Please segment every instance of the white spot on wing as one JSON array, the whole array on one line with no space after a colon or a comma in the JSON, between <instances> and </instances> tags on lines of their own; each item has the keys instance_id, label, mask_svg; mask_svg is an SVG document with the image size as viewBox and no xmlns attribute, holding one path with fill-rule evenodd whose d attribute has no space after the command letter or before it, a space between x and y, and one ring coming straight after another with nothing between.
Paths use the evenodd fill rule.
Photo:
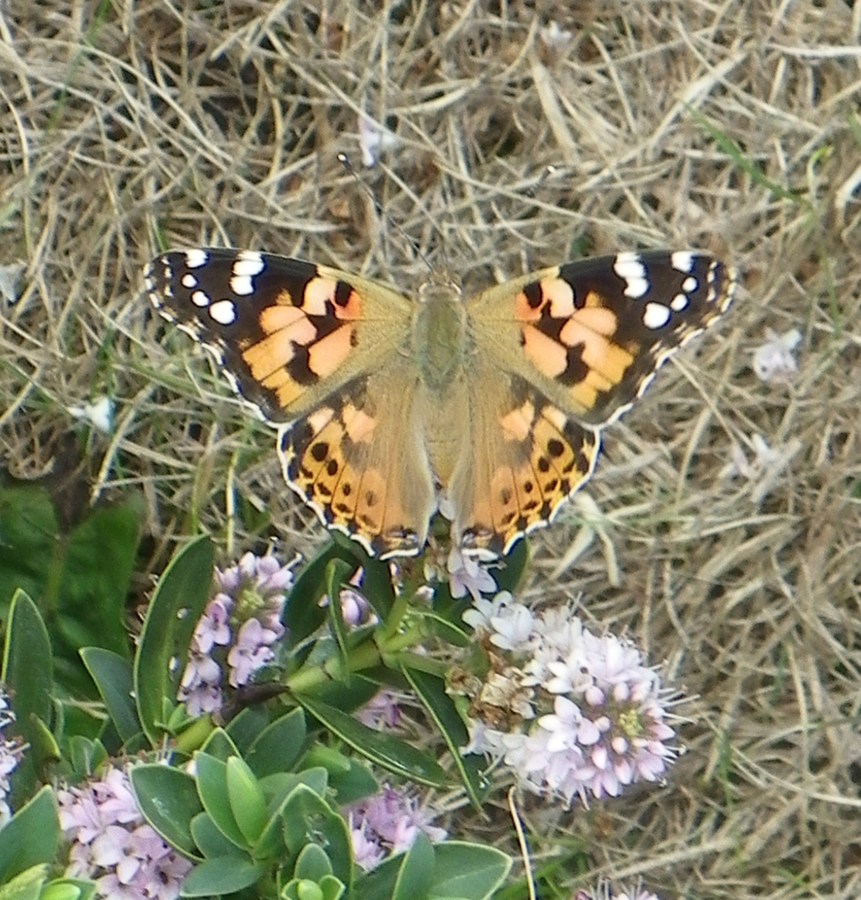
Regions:
<instances>
[{"instance_id":1,"label":"white spot on wing","mask_svg":"<svg viewBox=\"0 0 861 900\"><path fill-rule=\"evenodd\" d=\"M649 289L649 283L646 268L638 254L634 253L620 253L614 259L613 268L614 272L627 283L623 294L633 299L637 299L645 295Z\"/></svg>"},{"instance_id":2,"label":"white spot on wing","mask_svg":"<svg viewBox=\"0 0 861 900\"><path fill-rule=\"evenodd\" d=\"M698 280L693 276L689 276L682 282L682 289L684 292L689 294L695 291L698 287Z\"/></svg>"},{"instance_id":3,"label":"white spot on wing","mask_svg":"<svg viewBox=\"0 0 861 900\"><path fill-rule=\"evenodd\" d=\"M198 282L196 277L190 273L186 273L181 280L182 285L186 288L191 289L196 287Z\"/></svg>"},{"instance_id":4,"label":"white spot on wing","mask_svg":"<svg viewBox=\"0 0 861 900\"><path fill-rule=\"evenodd\" d=\"M266 266L260 253L246 250L239 253L233 265L232 271L235 276L254 276L260 274Z\"/></svg>"},{"instance_id":5,"label":"white spot on wing","mask_svg":"<svg viewBox=\"0 0 861 900\"><path fill-rule=\"evenodd\" d=\"M211 317L219 324L223 326L228 326L235 322L237 317L235 304L229 300L221 300L212 304L209 310Z\"/></svg>"},{"instance_id":6,"label":"white spot on wing","mask_svg":"<svg viewBox=\"0 0 861 900\"><path fill-rule=\"evenodd\" d=\"M674 312L682 312L689 304L689 297L685 294L677 294L672 298L670 306Z\"/></svg>"},{"instance_id":7,"label":"white spot on wing","mask_svg":"<svg viewBox=\"0 0 861 900\"><path fill-rule=\"evenodd\" d=\"M186 264L188 268L192 269L204 266L208 260L208 255L204 249L192 249L186 251Z\"/></svg>"},{"instance_id":8,"label":"white spot on wing","mask_svg":"<svg viewBox=\"0 0 861 900\"><path fill-rule=\"evenodd\" d=\"M685 273L690 273L694 265L695 254L690 251L675 251L671 257L671 263L673 268L678 271Z\"/></svg>"},{"instance_id":9,"label":"white spot on wing","mask_svg":"<svg viewBox=\"0 0 861 900\"><path fill-rule=\"evenodd\" d=\"M230 285L231 289L236 295L243 296L253 294L254 288L251 275L234 275L230 280Z\"/></svg>"},{"instance_id":10,"label":"white spot on wing","mask_svg":"<svg viewBox=\"0 0 861 900\"><path fill-rule=\"evenodd\" d=\"M198 307L203 308L209 305L210 301L208 294L201 290L197 290L191 293L191 300L194 305Z\"/></svg>"},{"instance_id":11,"label":"white spot on wing","mask_svg":"<svg viewBox=\"0 0 861 900\"><path fill-rule=\"evenodd\" d=\"M669 321L671 316L671 309L663 304L652 302L646 304L643 314L643 322L647 328L655 330L665 327Z\"/></svg>"}]
</instances>

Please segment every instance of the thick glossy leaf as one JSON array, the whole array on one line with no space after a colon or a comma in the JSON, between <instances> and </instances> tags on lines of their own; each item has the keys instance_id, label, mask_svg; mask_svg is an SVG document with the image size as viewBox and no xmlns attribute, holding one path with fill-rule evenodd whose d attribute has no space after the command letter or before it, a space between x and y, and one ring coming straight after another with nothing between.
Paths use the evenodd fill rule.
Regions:
<instances>
[{"instance_id":1,"label":"thick glossy leaf","mask_svg":"<svg viewBox=\"0 0 861 900\"><path fill-rule=\"evenodd\" d=\"M324 876L332 874L332 864L324 850L315 844L308 844L300 853L294 871L294 877L301 879L306 879L318 883Z\"/></svg>"},{"instance_id":2,"label":"thick glossy leaf","mask_svg":"<svg viewBox=\"0 0 861 900\"><path fill-rule=\"evenodd\" d=\"M160 581L147 612L134 664L134 683L138 715L144 732L155 747L162 737L165 698L176 698L179 680L184 670L191 638L196 624L208 601L213 577L214 553L211 542L204 537L187 545L169 564Z\"/></svg>"},{"instance_id":3,"label":"thick glossy leaf","mask_svg":"<svg viewBox=\"0 0 861 900\"><path fill-rule=\"evenodd\" d=\"M305 696L298 696L297 700L323 725L368 759L388 770L407 778L430 786L439 787L449 786L449 779L446 773L432 757L409 744L388 734L369 728L342 711L319 701Z\"/></svg>"},{"instance_id":4,"label":"thick glossy leaf","mask_svg":"<svg viewBox=\"0 0 861 900\"><path fill-rule=\"evenodd\" d=\"M235 845L228 840L213 822L206 812L201 812L191 820L191 833L198 849L203 856L209 858L217 858L231 855L240 854Z\"/></svg>"},{"instance_id":5,"label":"thick glossy leaf","mask_svg":"<svg viewBox=\"0 0 861 900\"><path fill-rule=\"evenodd\" d=\"M305 746L307 734L303 710L297 707L282 716L263 729L254 741L245 756L247 763L259 778L276 772L290 771L297 762Z\"/></svg>"},{"instance_id":6,"label":"thick glossy leaf","mask_svg":"<svg viewBox=\"0 0 861 900\"><path fill-rule=\"evenodd\" d=\"M334 874L344 884L350 885L352 873L352 844L345 819L335 811L319 796L307 787L300 785L290 795L283 807L282 816L285 842L291 854L298 855L310 843L316 843L324 849L331 863Z\"/></svg>"},{"instance_id":7,"label":"thick glossy leaf","mask_svg":"<svg viewBox=\"0 0 861 900\"><path fill-rule=\"evenodd\" d=\"M505 854L491 847L451 841L433 845L435 860L432 883L425 893L419 893L417 884L413 892L407 893L409 886L402 876L405 859L400 856L386 861L356 882L354 895L365 900L391 900L395 895L418 900L429 898L436 900L488 900L503 883L511 867L511 859Z\"/></svg>"},{"instance_id":8,"label":"thick glossy leaf","mask_svg":"<svg viewBox=\"0 0 861 900\"><path fill-rule=\"evenodd\" d=\"M326 546L302 568L287 599L282 616L282 621L287 629L286 639L290 648L300 644L311 634L318 629L325 619L327 611L319 606L319 601L326 593L326 572L329 562L334 559L344 559L344 551L333 542ZM297 664L301 662L307 651L298 655Z\"/></svg>"},{"instance_id":9,"label":"thick glossy leaf","mask_svg":"<svg viewBox=\"0 0 861 900\"><path fill-rule=\"evenodd\" d=\"M450 841L436 845L436 863L434 883L429 894L430 898L461 898L465 900L488 900L504 882L512 866L512 860L508 855L492 847L477 845L464 842Z\"/></svg>"},{"instance_id":10,"label":"thick glossy leaf","mask_svg":"<svg viewBox=\"0 0 861 900\"><path fill-rule=\"evenodd\" d=\"M478 768L484 764L477 756L463 756L462 749L470 740L465 726L450 695L446 692L444 683L439 679L415 669L403 669L403 674L422 703L449 748L452 761L458 769L464 786L473 805L480 809L483 797L487 794L487 783Z\"/></svg>"},{"instance_id":11,"label":"thick glossy leaf","mask_svg":"<svg viewBox=\"0 0 861 900\"><path fill-rule=\"evenodd\" d=\"M197 752L194 757L197 781L198 794L205 810L224 836L240 849L247 850L250 846L238 825L233 814L228 793L226 763L203 752Z\"/></svg>"},{"instance_id":12,"label":"thick glossy leaf","mask_svg":"<svg viewBox=\"0 0 861 900\"><path fill-rule=\"evenodd\" d=\"M244 758L248 759L248 753L252 745L269 725L271 721L271 717L265 705L252 705L244 708L226 724L225 730Z\"/></svg>"},{"instance_id":13,"label":"thick glossy leaf","mask_svg":"<svg viewBox=\"0 0 861 900\"><path fill-rule=\"evenodd\" d=\"M130 779L139 808L150 825L170 844L189 855L196 854L196 846L192 835L191 822L203 811L194 778L180 770L159 764L142 764L130 767Z\"/></svg>"},{"instance_id":14,"label":"thick glossy leaf","mask_svg":"<svg viewBox=\"0 0 861 900\"><path fill-rule=\"evenodd\" d=\"M375 793L379 790L379 785L370 770L360 761L354 758L349 758L349 767L345 770L333 771L329 772L329 783L340 806L344 806L358 801Z\"/></svg>"},{"instance_id":15,"label":"thick glossy leaf","mask_svg":"<svg viewBox=\"0 0 861 900\"><path fill-rule=\"evenodd\" d=\"M181 897L200 897L211 898L230 894L251 887L266 873L265 865L255 863L245 856L234 856L230 855L219 859L206 860L194 868L185 879L183 883Z\"/></svg>"},{"instance_id":16,"label":"thick glossy leaf","mask_svg":"<svg viewBox=\"0 0 861 900\"><path fill-rule=\"evenodd\" d=\"M347 584L355 569L353 564L341 559L331 559L327 566L325 575L328 600L328 614L330 629L338 646L343 671L345 672L345 680L348 680L347 654L348 650L348 631L343 618L343 612L339 598L342 589Z\"/></svg>"},{"instance_id":17,"label":"thick glossy leaf","mask_svg":"<svg viewBox=\"0 0 861 900\"><path fill-rule=\"evenodd\" d=\"M46 762L56 754L47 727L52 720L53 666L51 645L45 624L35 604L23 591L16 591L9 612L7 637L3 655L2 673L0 677L12 695L11 705L18 719L14 727L31 749L21 760L14 775L13 805L19 806L35 791Z\"/></svg>"},{"instance_id":18,"label":"thick glossy leaf","mask_svg":"<svg viewBox=\"0 0 861 900\"><path fill-rule=\"evenodd\" d=\"M420 831L417 835L415 841L404 856L396 881L394 890L392 894L392 900L415 900L415 898L428 896L430 890L433 883L435 870L435 854L433 845L426 835Z\"/></svg>"},{"instance_id":19,"label":"thick glossy leaf","mask_svg":"<svg viewBox=\"0 0 861 900\"><path fill-rule=\"evenodd\" d=\"M240 755L238 749L225 730L220 728L215 728L208 736L206 740L200 749L205 753L218 759L226 763L229 758Z\"/></svg>"},{"instance_id":20,"label":"thick glossy leaf","mask_svg":"<svg viewBox=\"0 0 861 900\"><path fill-rule=\"evenodd\" d=\"M142 731L133 699L133 674L132 667L128 660L112 651L96 647L86 647L80 651L82 659L96 686L103 703L120 738L125 743Z\"/></svg>"},{"instance_id":21,"label":"thick glossy leaf","mask_svg":"<svg viewBox=\"0 0 861 900\"><path fill-rule=\"evenodd\" d=\"M0 900L39 900L42 891L42 887L47 880L49 867L45 864L31 867L0 886ZM77 900L77 893L70 899Z\"/></svg>"},{"instance_id":22,"label":"thick glossy leaf","mask_svg":"<svg viewBox=\"0 0 861 900\"><path fill-rule=\"evenodd\" d=\"M34 866L43 864L52 865L57 854L60 837L60 827L52 787L45 786L9 820L0 832L0 885Z\"/></svg>"},{"instance_id":23,"label":"thick glossy leaf","mask_svg":"<svg viewBox=\"0 0 861 900\"><path fill-rule=\"evenodd\" d=\"M228 795L233 816L241 833L249 846L255 843L262 832L267 820L266 804L262 789L250 768L239 756L233 756L226 761L226 774Z\"/></svg>"},{"instance_id":24,"label":"thick glossy leaf","mask_svg":"<svg viewBox=\"0 0 861 900\"><path fill-rule=\"evenodd\" d=\"M55 879L46 886L40 896L40 900L96 900L97 885L93 882L69 878Z\"/></svg>"}]
</instances>

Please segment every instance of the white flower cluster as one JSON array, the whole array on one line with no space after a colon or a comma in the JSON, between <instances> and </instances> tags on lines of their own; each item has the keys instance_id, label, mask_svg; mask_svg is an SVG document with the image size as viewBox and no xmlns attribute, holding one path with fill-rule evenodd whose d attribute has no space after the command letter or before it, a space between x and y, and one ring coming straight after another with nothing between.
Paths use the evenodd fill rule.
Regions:
<instances>
[{"instance_id":1,"label":"white flower cluster","mask_svg":"<svg viewBox=\"0 0 861 900\"><path fill-rule=\"evenodd\" d=\"M470 697L470 742L464 752L484 753L508 766L520 784L536 793L563 798L569 805L576 796L585 804L589 797L617 796L625 786L641 780L657 782L678 753L669 742L676 734L667 724L666 695L655 669L644 666L641 652L632 644L609 634L599 637L586 629L570 608L551 609L536 615L504 591L491 600L475 600L474 608L464 613L463 620L473 627L489 658L489 672L481 678L451 679L451 688Z\"/></svg>"}]
</instances>

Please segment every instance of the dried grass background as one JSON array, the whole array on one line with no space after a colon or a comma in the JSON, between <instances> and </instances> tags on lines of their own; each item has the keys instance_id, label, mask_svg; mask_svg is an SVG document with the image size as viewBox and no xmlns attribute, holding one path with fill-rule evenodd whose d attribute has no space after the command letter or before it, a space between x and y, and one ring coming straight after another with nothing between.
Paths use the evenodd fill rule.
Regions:
<instances>
[{"instance_id":1,"label":"dried grass background","mask_svg":"<svg viewBox=\"0 0 861 900\"><path fill-rule=\"evenodd\" d=\"M861 209L861 8L840 0L683 2L318 2L45 2L0 4L0 264L24 263L19 302L0 301L0 442L3 465L19 478L70 470L95 502L138 490L146 500L147 566L158 572L179 540L205 528L233 555L274 533L307 554L325 538L320 526L281 483L271 434L238 407L225 383L185 336L166 334L142 296L141 267L161 245L244 245L331 263L415 290L427 270L335 158L344 150L361 170L357 139L359 112L392 129L399 143L362 176L394 220L437 266L451 265L469 289L580 255L649 246L705 247L735 262L743 280L735 306L721 325L665 369L640 405L606 434L606 450L587 495L535 538L528 600L555 603L582 591L587 616L634 637L696 700L684 706L686 753L665 786L573 812L526 802L524 812L534 865L559 867L555 878L570 889L606 875L644 882L664 897L861 898L861 590L859 586ZM751 357L768 330L800 330L799 371L790 385L765 385L752 373ZM752 457L752 435L795 452L781 470L731 480L720 477L735 444ZM105 393L117 402L113 433L89 432L68 409ZM472 835L519 852L502 809L490 824L473 821ZM574 38L569 49L548 48L540 32L553 21Z\"/></svg>"}]
</instances>

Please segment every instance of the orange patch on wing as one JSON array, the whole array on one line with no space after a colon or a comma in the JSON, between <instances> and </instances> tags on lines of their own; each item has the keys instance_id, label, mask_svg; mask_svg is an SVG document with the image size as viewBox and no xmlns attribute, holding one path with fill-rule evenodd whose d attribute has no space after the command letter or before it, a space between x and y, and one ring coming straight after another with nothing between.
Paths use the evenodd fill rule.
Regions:
<instances>
[{"instance_id":1,"label":"orange patch on wing","mask_svg":"<svg viewBox=\"0 0 861 900\"><path fill-rule=\"evenodd\" d=\"M329 314L328 304L332 304L337 284L333 279L318 276L307 283L301 301L301 308L306 314L322 316Z\"/></svg>"},{"instance_id":2,"label":"orange patch on wing","mask_svg":"<svg viewBox=\"0 0 861 900\"><path fill-rule=\"evenodd\" d=\"M534 322L539 320L541 316L541 307L532 307L529 302L525 293L522 291L517 294L515 301L515 311L514 316L517 321L525 323Z\"/></svg>"},{"instance_id":3,"label":"orange patch on wing","mask_svg":"<svg viewBox=\"0 0 861 900\"><path fill-rule=\"evenodd\" d=\"M528 399L522 406L514 409L499 419L506 440L512 440L523 442L528 439L534 421L535 413L534 405Z\"/></svg>"},{"instance_id":4,"label":"orange patch on wing","mask_svg":"<svg viewBox=\"0 0 861 900\"><path fill-rule=\"evenodd\" d=\"M362 316L362 305L361 298L355 290L351 290L347 302L342 305L335 305L335 315L339 320L350 321L359 320Z\"/></svg>"},{"instance_id":5,"label":"orange patch on wing","mask_svg":"<svg viewBox=\"0 0 861 900\"><path fill-rule=\"evenodd\" d=\"M566 369L568 364L566 348L557 341L547 335L534 325L526 325L522 330L524 351L531 361L541 373L550 378L559 377Z\"/></svg>"},{"instance_id":6,"label":"orange patch on wing","mask_svg":"<svg viewBox=\"0 0 861 900\"><path fill-rule=\"evenodd\" d=\"M261 382L291 361L295 354L293 340L282 331L271 334L262 340L250 345L242 351L242 356L249 368L252 375L257 381Z\"/></svg>"},{"instance_id":7,"label":"orange patch on wing","mask_svg":"<svg viewBox=\"0 0 861 900\"><path fill-rule=\"evenodd\" d=\"M267 307L261 311L258 320L261 330L268 335L286 330L289 334L290 339L298 343L307 343L314 338L315 328L309 320L305 311L292 304L292 300L287 292L282 292L279 296L276 304Z\"/></svg>"},{"instance_id":8,"label":"orange patch on wing","mask_svg":"<svg viewBox=\"0 0 861 900\"><path fill-rule=\"evenodd\" d=\"M338 328L323 338L312 342L309 349L309 368L315 375L322 378L336 371L350 354L352 347L352 328L345 326Z\"/></svg>"},{"instance_id":9,"label":"orange patch on wing","mask_svg":"<svg viewBox=\"0 0 861 900\"><path fill-rule=\"evenodd\" d=\"M377 419L352 404L348 404L343 408L342 417L347 436L354 442L359 443L369 441L377 425Z\"/></svg>"},{"instance_id":10,"label":"orange patch on wing","mask_svg":"<svg viewBox=\"0 0 861 900\"><path fill-rule=\"evenodd\" d=\"M549 304L550 315L555 318L567 318L576 312L574 301L574 291L570 284L562 278L551 278L540 281L543 295L543 305Z\"/></svg>"}]
</instances>

